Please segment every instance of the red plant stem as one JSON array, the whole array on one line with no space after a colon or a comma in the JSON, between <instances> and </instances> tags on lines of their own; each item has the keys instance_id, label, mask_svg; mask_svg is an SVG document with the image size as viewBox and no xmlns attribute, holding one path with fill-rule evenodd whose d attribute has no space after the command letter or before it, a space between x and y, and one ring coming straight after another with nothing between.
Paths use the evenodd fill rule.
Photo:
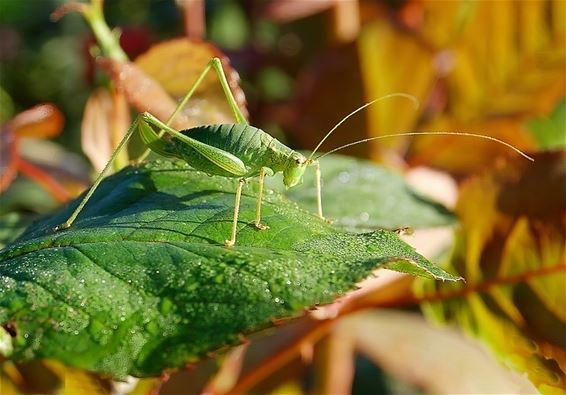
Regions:
<instances>
[{"instance_id":1,"label":"red plant stem","mask_svg":"<svg viewBox=\"0 0 566 395\"><path fill-rule=\"evenodd\" d=\"M2 162L7 162L7 164L0 176L0 193L8 189L9 186L17 174L18 170L19 144L19 138L10 131L0 131L0 133L11 133L0 137L0 142L7 145L9 149L2 148L2 152L9 158L1 158Z\"/></svg>"},{"instance_id":2,"label":"red plant stem","mask_svg":"<svg viewBox=\"0 0 566 395\"><path fill-rule=\"evenodd\" d=\"M252 387L267 377L273 372L291 360L299 353L302 344L309 341L315 342L327 333L328 328L334 323L334 320L326 320L320 321L307 318L303 335L295 338L292 342L282 349L275 353L245 374L226 395L235 395L248 392Z\"/></svg>"},{"instance_id":3,"label":"red plant stem","mask_svg":"<svg viewBox=\"0 0 566 395\"><path fill-rule=\"evenodd\" d=\"M44 188L60 203L67 202L71 197L65 188L45 171L20 157L17 164L19 171L39 184Z\"/></svg>"},{"instance_id":4,"label":"red plant stem","mask_svg":"<svg viewBox=\"0 0 566 395\"><path fill-rule=\"evenodd\" d=\"M205 9L203 0L185 0L183 3L184 12L185 32L187 37L191 39L201 40L204 38L205 30Z\"/></svg>"}]
</instances>

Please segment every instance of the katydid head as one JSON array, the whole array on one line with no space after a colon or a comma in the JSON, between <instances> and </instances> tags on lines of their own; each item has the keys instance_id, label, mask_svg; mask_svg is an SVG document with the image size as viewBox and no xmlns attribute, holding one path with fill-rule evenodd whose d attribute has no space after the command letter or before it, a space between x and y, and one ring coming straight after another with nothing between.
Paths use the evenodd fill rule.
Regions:
<instances>
[{"instance_id":1,"label":"katydid head","mask_svg":"<svg viewBox=\"0 0 566 395\"><path fill-rule=\"evenodd\" d=\"M292 187L302 182L302 179L307 166L308 166L309 162L306 157L298 152L293 151L287 159L287 163L285 168L283 171L283 182L286 187Z\"/></svg>"}]
</instances>

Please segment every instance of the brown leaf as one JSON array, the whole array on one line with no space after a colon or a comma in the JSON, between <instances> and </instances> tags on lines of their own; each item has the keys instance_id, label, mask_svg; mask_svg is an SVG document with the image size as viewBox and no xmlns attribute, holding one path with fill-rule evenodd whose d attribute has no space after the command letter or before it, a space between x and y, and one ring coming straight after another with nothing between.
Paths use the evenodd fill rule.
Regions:
<instances>
[{"instance_id":1,"label":"brown leaf","mask_svg":"<svg viewBox=\"0 0 566 395\"><path fill-rule=\"evenodd\" d=\"M166 120L175 110L177 104L169 95L158 83L148 76L136 65L130 62L123 62L108 58L98 59L98 64L108 73L116 85L125 95L129 103L133 106L140 112L149 112L162 120ZM185 129L190 123L187 117L180 113L171 124L175 129Z\"/></svg>"},{"instance_id":2,"label":"brown leaf","mask_svg":"<svg viewBox=\"0 0 566 395\"><path fill-rule=\"evenodd\" d=\"M214 45L204 42L182 38L163 42L154 46L136 59L135 63L118 61L108 58L100 59L99 64L110 76L120 90L124 92L128 101L140 112L148 111L163 121L167 120L178 106L176 100L184 96L212 58L220 57L228 83L241 111L247 116L245 97L239 85L239 76L229 63L228 59ZM202 124L225 123L234 123L234 117L217 77L212 68L195 93L182 112L178 114L171 124L175 129L183 129Z\"/></svg>"},{"instance_id":3,"label":"brown leaf","mask_svg":"<svg viewBox=\"0 0 566 395\"><path fill-rule=\"evenodd\" d=\"M114 90L110 92L104 88L100 88L91 94L85 106L81 127L81 144L83 151L90 160L97 172L101 171L109 160L112 153L123 137L127 130L130 124L130 119L127 104L123 95ZM128 158L127 151L123 151L119 155L115 163L115 168L120 168L127 164Z\"/></svg>"},{"instance_id":4,"label":"brown leaf","mask_svg":"<svg viewBox=\"0 0 566 395\"><path fill-rule=\"evenodd\" d=\"M247 117L247 113L245 96L239 85L239 75L231 66L229 60L219 49L209 42L180 38L163 42L156 45L136 59L135 64L144 72L158 83L168 94L177 99L185 95L208 63L213 57L217 57L221 60L228 83L242 113ZM215 72L211 69L196 91L184 110L184 114L188 117L190 127L201 124L224 123L234 123L234 116L228 104ZM153 98L142 96L143 100L154 102Z\"/></svg>"},{"instance_id":5,"label":"brown leaf","mask_svg":"<svg viewBox=\"0 0 566 395\"><path fill-rule=\"evenodd\" d=\"M346 115L364 103L364 96L362 90L362 82L358 71L359 67L355 45L351 44L331 49L319 55L315 62L300 75L296 83L297 95L293 112L285 120L293 139L300 148L313 149L328 131ZM359 114L350 119L332 135L326 143L321 147L321 151L327 151L338 146L366 137L366 123L364 114ZM366 157L369 151L368 144L360 144L342 152Z\"/></svg>"},{"instance_id":6,"label":"brown leaf","mask_svg":"<svg viewBox=\"0 0 566 395\"><path fill-rule=\"evenodd\" d=\"M506 158L518 155L507 147L492 141L470 137L429 135L431 136L420 136L414 140L407 157L408 163L412 166L420 166L424 164L449 171L454 174L466 175L483 168L492 166L498 158ZM506 142L523 151L530 151L536 148L534 139L527 130L522 119L517 117L493 118L475 121L461 122L447 117L443 117L422 126L421 130L437 131L469 132L493 137Z\"/></svg>"}]
</instances>

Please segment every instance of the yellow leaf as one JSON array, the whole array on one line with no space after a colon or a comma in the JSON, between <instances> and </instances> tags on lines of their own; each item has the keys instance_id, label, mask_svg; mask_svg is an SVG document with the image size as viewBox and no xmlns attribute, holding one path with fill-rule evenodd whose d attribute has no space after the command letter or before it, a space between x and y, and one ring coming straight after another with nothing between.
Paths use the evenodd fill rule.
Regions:
<instances>
[{"instance_id":1,"label":"yellow leaf","mask_svg":"<svg viewBox=\"0 0 566 395\"><path fill-rule=\"evenodd\" d=\"M386 22L377 22L365 28L359 38L358 45L360 64L366 93L367 101L395 92L403 92L413 95L422 103L433 84L435 77L432 65L432 55L428 49L422 47L409 35L398 31ZM394 133L413 129L420 112L415 110L412 103L406 100L398 99L392 99L368 108L368 126L369 136L375 136ZM400 147L403 143L403 139L383 141L380 145Z\"/></svg>"},{"instance_id":2,"label":"yellow leaf","mask_svg":"<svg viewBox=\"0 0 566 395\"><path fill-rule=\"evenodd\" d=\"M457 234L457 242L450 265L468 281L463 287L457 284L449 285L417 282L419 296L442 301L423 305L426 315L444 321L453 321L485 342L498 355L502 362L527 375L540 391L548 393L564 393L566 381L566 311L566 221L566 152L537 153L534 164L518 158L501 163L490 171L463 184L456 210L461 220L461 228Z\"/></svg>"}]
</instances>

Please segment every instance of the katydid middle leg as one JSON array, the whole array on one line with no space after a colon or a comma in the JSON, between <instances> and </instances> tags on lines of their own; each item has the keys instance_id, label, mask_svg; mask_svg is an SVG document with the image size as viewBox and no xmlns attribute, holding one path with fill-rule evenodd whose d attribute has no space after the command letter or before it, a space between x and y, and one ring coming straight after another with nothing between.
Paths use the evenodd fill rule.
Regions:
<instances>
[{"instance_id":1,"label":"katydid middle leg","mask_svg":"<svg viewBox=\"0 0 566 395\"><path fill-rule=\"evenodd\" d=\"M261 224L261 213L262 199L264 183L266 173L264 168L262 167L259 174L259 189L257 199L256 210L255 227L260 230L265 230L269 228L266 224Z\"/></svg>"},{"instance_id":2,"label":"katydid middle leg","mask_svg":"<svg viewBox=\"0 0 566 395\"><path fill-rule=\"evenodd\" d=\"M231 235L231 239L224 242L226 247L231 247L235 245L236 239L237 226L240 204L241 194L243 186L245 182L243 178L239 180L235 198L234 211L232 228Z\"/></svg>"},{"instance_id":3,"label":"katydid middle leg","mask_svg":"<svg viewBox=\"0 0 566 395\"><path fill-rule=\"evenodd\" d=\"M317 209L318 215L321 219L325 219L322 212L322 202L321 181L321 173L320 164L318 161L314 162L315 168L316 183L317 197Z\"/></svg>"}]
</instances>

